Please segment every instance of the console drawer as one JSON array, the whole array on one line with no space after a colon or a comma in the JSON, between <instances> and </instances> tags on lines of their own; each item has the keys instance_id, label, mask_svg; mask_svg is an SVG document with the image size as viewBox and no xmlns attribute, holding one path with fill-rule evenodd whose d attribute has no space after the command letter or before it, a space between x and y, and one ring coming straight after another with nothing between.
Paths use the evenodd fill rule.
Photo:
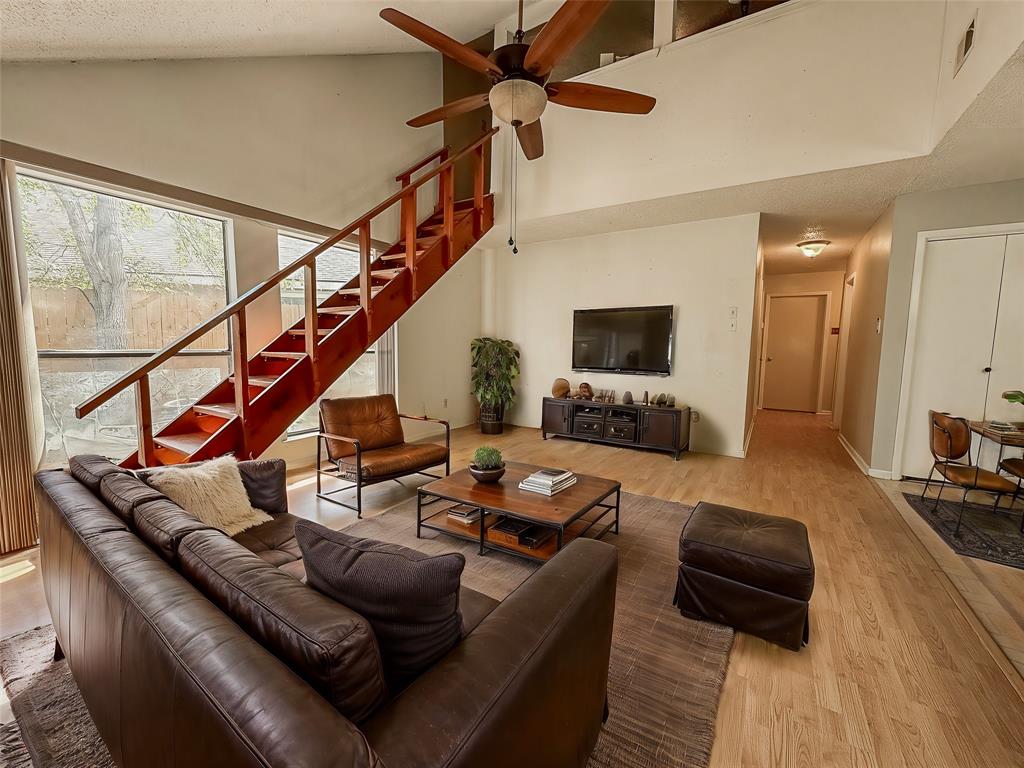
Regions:
<instances>
[{"instance_id":1,"label":"console drawer","mask_svg":"<svg viewBox=\"0 0 1024 768\"><path fill-rule=\"evenodd\" d=\"M605 423L604 432L604 438L614 440L620 440L630 442L635 442L636 428L635 424L627 423L609 423Z\"/></svg>"},{"instance_id":2,"label":"console drawer","mask_svg":"<svg viewBox=\"0 0 1024 768\"><path fill-rule=\"evenodd\" d=\"M602 433L603 422L599 420L590 419L577 415L574 421L573 432L576 434L595 437L600 437Z\"/></svg>"}]
</instances>

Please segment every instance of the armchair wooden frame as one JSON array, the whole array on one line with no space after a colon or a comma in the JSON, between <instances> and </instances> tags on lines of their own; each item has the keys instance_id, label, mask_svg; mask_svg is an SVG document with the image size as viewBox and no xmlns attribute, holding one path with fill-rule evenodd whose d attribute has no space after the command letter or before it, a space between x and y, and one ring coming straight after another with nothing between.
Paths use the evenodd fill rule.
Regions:
<instances>
[{"instance_id":1,"label":"armchair wooden frame","mask_svg":"<svg viewBox=\"0 0 1024 768\"><path fill-rule=\"evenodd\" d=\"M362 458L364 450L359 440L325 431L324 423L321 415L317 437L316 483L316 497L357 512L357 518L361 519L362 488L379 483L393 480L400 483L400 478L416 475L420 475L434 479L441 479L441 475L433 474L422 470L429 468L374 477L363 477ZM329 451L326 458L332 468L324 469L323 450L326 446L327 440L337 440L351 444L355 451L355 481L348 481L343 477L342 462L330 458ZM444 463L444 476L450 475L450 459L451 427L448 421L425 416L415 416L398 413L399 418L444 425L446 455ZM326 476L347 484L329 491L322 491L322 476ZM355 505L332 497L335 494L353 490L357 491Z\"/></svg>"},{"instance_id":2,"label":"armchair wooden frame","mask_svg":"<svg viewBox=\"0 0 1024 768\"><path fill-rule=\"evenodd\" d=\"M979 482L979 478L994 474L976 464L971 455L971 432L969 422L963 418L950 416L931 411L929 417L931 434L929 444L933 458L933 465L929 473L921 498L925 498L934 473L938 469L941 479L941 484L932 511L937 510L946 483L963 488L963 495L960 503L957 523L953 536L959 535L968 495L972 491L979 490L996 495L992 508L995 512L1003 495L1012 490L1001 491L985 487ZM949 467L961 467L975 470L973 482L956 481L948 477ZM961 426L963 431L959 440L955 440L951 429L943 421ZM1011 503L1012 507L1020 490L1019 482L1016 491L1013 495ZM944 450L936 445L936 436L944 446ZM964 440L966 434L966 445L961 445ZM966 456L967 462L959 461ZM1024 520L1022 520L1022 530L1024 530Z\"/></svg>"}]
</instances>

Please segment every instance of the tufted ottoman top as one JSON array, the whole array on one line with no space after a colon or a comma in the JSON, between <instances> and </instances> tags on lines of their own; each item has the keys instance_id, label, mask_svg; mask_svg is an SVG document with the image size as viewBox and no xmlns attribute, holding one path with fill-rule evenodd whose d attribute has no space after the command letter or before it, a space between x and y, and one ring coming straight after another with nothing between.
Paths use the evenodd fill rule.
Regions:
<instances>
[{"instance_id":1,"label":"tufted ottoman top","mask_svg":"<svg viewBox=\"0 0 1024 768\"><path fill-rule=\"evenodd\" d=\"M802 522L788 518L762 514L701 501L680 533L679 548L680 561L689 567L701 569L725 578L796 599L808 600L813 589L814 567L806 528Z\"/></svg>"}]
</instances>

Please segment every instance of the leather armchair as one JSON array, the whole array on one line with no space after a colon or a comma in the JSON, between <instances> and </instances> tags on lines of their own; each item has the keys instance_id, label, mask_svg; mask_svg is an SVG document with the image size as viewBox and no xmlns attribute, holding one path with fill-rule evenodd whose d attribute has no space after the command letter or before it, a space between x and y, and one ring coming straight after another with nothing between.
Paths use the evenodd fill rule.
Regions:
<instances>
[{"instance_id":1,"label":"leather armchair","mask_svg":"<svg viewBox=\"0 0 1024 768\"><path fill-rule=\"evenodd\" d=\"M365 397L328 399L320 401L320 429L318 434L316 476L318 497L356 511L361 518L361 489L366 486L415 474L435 478L440 476L424 471L444 463L446 476L450 473L450 424L446 421L429 417L399 414L393 394ZM431 443L409 443L405 441L401 419L441 424L445 429L445 446ZM323 475L348 482L344 486L325 492L322 485ZM332 497L336 494L354 489L357 493L355 506Z\"/></svg>"}]
</instances>

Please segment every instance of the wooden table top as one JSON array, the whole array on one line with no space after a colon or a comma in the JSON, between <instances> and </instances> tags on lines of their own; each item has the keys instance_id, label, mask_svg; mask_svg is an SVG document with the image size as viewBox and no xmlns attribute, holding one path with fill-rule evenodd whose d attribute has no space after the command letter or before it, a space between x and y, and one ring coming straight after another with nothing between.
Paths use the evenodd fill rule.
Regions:
<instances>
[{"instance_id":1,"label":"wooden table top","mask_svg":"<svg viewBox=\"0 0 1024 768\"><path fill-rule=\"evenodd\" d=\"M976 434L1005 446L1024 447L1024 423L1018 422L1012 422L1017 429L1010 431L992 429L987 421L971 421L969 424L972 431Z\"/></svg>"},{"instance_id":2,"label":"wooden table top","mask_svg":"<svg viewBox=\"0 0 1024 768\"><path fill-rule=\"evenodd\" d=\"M506 472L497 483L477 483L467 468L457 471L446 477L431 482L419 488L421 493L437 495L464 503L544 523L563 526L578 518L582 511L590 508L621 487L620 482L592 476L577 474L577 483L552 497L518 489L521 480L545 467L506 461Z\"/></svg>"}]
</instances>

